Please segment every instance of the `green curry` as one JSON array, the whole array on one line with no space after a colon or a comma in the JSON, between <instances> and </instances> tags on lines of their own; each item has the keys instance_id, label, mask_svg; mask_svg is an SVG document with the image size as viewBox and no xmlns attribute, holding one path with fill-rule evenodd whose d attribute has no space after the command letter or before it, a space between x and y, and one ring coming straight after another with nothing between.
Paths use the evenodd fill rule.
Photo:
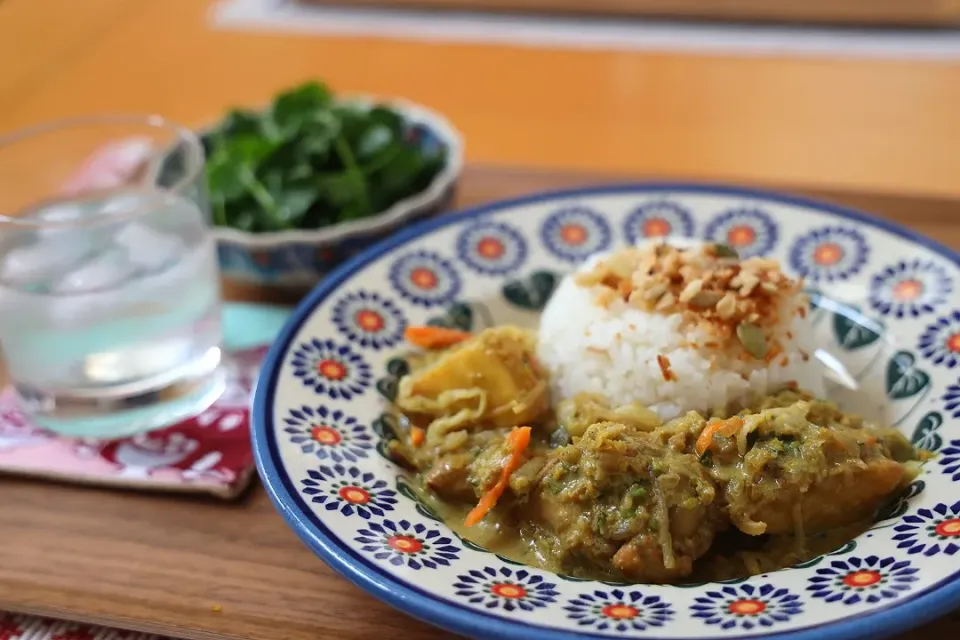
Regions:
<instances>
[{"instance_id":1,"label":"green curry","mask_svg":"<svg viewBox=\"0 0 960 640\"><path fill-rule=\"evenodd\" d=\"M580 395L551 408L546 397L546 378L532 354L532 337L518 328L491 329L428 360L402 381L397 402L410 436L391 442L395 455L417 474L425 497L454 529L481 546L532 565L580 577L659 583L730 578L777 570L836 548L863 531L879 507L915 476L918 454L898 431L872 425L798 389L786 388L734 413L725 410L709 416L692 412L664 424L643 406L609 407L599 395ZM529 442L517 447L516 428L529 425Z\"/></svg>"}]
</instances>

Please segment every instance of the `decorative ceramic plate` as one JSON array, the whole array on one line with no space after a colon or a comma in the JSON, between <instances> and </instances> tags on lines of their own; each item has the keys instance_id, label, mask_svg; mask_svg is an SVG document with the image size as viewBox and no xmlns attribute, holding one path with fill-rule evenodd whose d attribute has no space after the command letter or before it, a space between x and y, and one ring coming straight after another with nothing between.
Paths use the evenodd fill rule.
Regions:
<instances>
[{"instance_id":1,"label":"decorative ceramic plate","mask_svg":"<svg viewBox=\"0 0 960 640\"><path fill-rule=\"evenodd\" d=\"M263 368L254 408L254 447L263 481L286 521L320 557L354 583L411 615L468 636L556 640L573 637L842 639L887 636L960 606L960 307L955 293L960 277L957 254L895 225L831 205L746 190L658 183L555 193L495 204L417 225L363 253L334 273L306 298L274 345ZM832 395L843 407L897 426L918 446L936 453L905 493L883 509L870 530L833 552L785 570L722 583L672 586L585 581L516 564L458 537L414 494L403 471L387 458L385 444L394 423L385 411L404 370L402 335L406 325L431 322L473 330L504 323L536 326L538 315L561 275L595 252L662 235L702 238L734 246L742 256L767 255L779 259L788 272L806 279L824 361L831 363Z\"/></svg>"}]
</instances>

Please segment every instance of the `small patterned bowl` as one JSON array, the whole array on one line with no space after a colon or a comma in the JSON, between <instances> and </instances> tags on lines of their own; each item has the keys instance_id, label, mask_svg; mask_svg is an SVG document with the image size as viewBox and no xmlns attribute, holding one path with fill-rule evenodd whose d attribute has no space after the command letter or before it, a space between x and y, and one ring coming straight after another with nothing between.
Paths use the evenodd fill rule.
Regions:
<instances>
[{"instance_id":1,"label":"small patterned bowl","mask_svg":"<svg viewBox=\"0 0 960 640\"><path fill-rule=\"evenodd\" d=\"M214 227L213 234L217 239L220 270L223 276L236 281L276 288L306 289L315 284L333 268L362 250L383 239L414 220L433 216L447 209L453 200L463 165L463 142L459 133L445 117L424 107L400 101L393 100L385 102L404 115L422 148L445 147L447 151L446 164L425 190L398 202L388 209L371 217L339 224L315 230L297 230L256 234L225 227ZM358 98L357 102L370 103L370 99Z\"/></svg>"},{"instance_id":2,"label":"small patterned bowl","mask_svg":"<svg viewBox=\"0 0 960 640\"><path fill-rule=\"evenodd\" d=\"M738 189L677 184L648 184L555 193L492 205L417 225L358 256L331 275L304 300L269 353L256 394L253 418L255 455L264 484L288 524L315 553L354 583L411 615L467 636L551 640L598 638L844 640L881 637L911 627L960 605L960 378L960 303L955 292L960 278L960 259L955 253L910 231L847 209L801 199ZM666 234L729 243L744 256L771 255L808 284L812 313L833 396L844 407L899 427L918 446L936 453L908 489L883 508L868 531L837 550L785 570L719 583L668 586L587 581L520 565L459 537L411 490L411 480L385 455L394 422L385 410L407 365L402 356L404 326L431 322L473 330L505 322L533 326L560 276L591 253Z\"/></svg>"}]
</instances>

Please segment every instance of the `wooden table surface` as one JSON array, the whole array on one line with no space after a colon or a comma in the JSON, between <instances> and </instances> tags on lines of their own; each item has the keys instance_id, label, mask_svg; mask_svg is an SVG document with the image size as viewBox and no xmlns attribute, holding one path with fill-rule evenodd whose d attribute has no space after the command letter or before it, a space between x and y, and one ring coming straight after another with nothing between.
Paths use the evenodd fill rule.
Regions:
<instances>
[{"instance_id":1,"label":"wooden table surface","mask_svg":"<svg viewBox=\"0 0 960 640\"><path fill-rule=\"evenodd\" d=\"M903 222L954 247L960 247L960 176L960 65L947 62L718 57L642 52L548 50L516 46L442 45L398 41L214 32L204 26L208 2L187 0L1 0L0 23L0 132L54 117L106 111L159 112L191 125L208 121L230 103L260 104L278 89L311 77L324 77L341 90L405 96L443 111L466 133L468 159L476 168L469 169L461 199L470 204L551 187L597 182L583 171L617 175L727 180L811 190ZM0 608L188 637L302 640L321 638L438 638L442 634L377 602L331 572L296 540L257 487L245 500L234 504L3 479L0 491ZM901 638L956 637L960 622L954 615ZM491 165L533 167L520 170L497 169ZM263 299L261 292L246 290L244 296Z\"/></svg>"},{"instance_id":2,"label":"wooden table surface","mask_svg":"<svg viewBox=\"0 0 960 640\"><path fill-rule=\"evenodd\" d=\"M51 118L103 111L159 112L189 125L209 122L228 104L262 104L277 90L311 77L323 77L339 90L408 97L447 114L466 136L468 162L545 168L828 187L891 193L960 195L960 63L953 61L687 54L675 52L553 50L537 47L483 45L210 30L206 17L213 0L1 0L0 15L0 131ZM99 7L101 25L96 28L90 7ZM71 47L60 31L70 31Z\"/></svg>"},{"instance_id":3,"label":"wooden table surface","mask_svg":"<svg viewBox=\"0 0 960 640\"><path fill-rule=\"evenodd\" d=\"M22 480L3 479L0 498L0 609L64 618L200 640L234 638L269 640L362 639L400 637L410 640L438 639L445 634L396 612L336 575L300 543L275 511L258 484L246 499L236 503L66 486ZM911 224L955 248L960 248L960 202L930 199L910 199L837 192L820 192L812 194L848 205L867 208L887 218ZM459 204L468 205L539 190L604 182L592 176L490 168L471 168L465 178ZM926 637L955 637L960 629L960 616L954 615L902 636L897 640L920 640Z\"/></svg>"}]
</instances>

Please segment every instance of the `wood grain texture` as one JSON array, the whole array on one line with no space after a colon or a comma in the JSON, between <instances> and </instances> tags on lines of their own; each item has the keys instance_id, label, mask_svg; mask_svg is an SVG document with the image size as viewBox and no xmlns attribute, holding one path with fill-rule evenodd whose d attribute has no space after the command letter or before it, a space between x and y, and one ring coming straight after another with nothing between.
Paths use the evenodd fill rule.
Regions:
<instances>
[{"instance_id":1,"label":"wood grain texture","mask_svg":"<svg viewBox=\"0 0 960 640\"><path fill-rule=\"evenodd\" d=\"M729 0L722 2L711 0L299 0L304 3L353 6L364 5L397 8L424 8L448 10L510 11L514 12L590 14L625 16L655 16L660 17L760 21L822 23L847 23L877 25L948 25L960 21L960 2L953 0Z\"/></svg>"},{"instance_id":2,"label":"wood grain texture","mask_svg":"<svg viewBox=\"0 0 960 640\"><path fill-rule=\"evenodd\" d=\"M1 0L0 6L0 60L4 61L0 68L0 104L9 103L18 99L57 73L60 67L107 32L118 28L137 8L130 0L83 0L82 4L69 0ZM60 18L65 9L68 19Z\"/></svg>"},{"instance_id":3,"label":"wood grain texture","mask_svg":"<svg viewBox=\"0 0 960 640\"><path fill-rule=\"evenodd\" d=\"M447 635L407 617L372 598L330 570L295 538L257 485L244 500L231 504L205 499L111 491L5 478L0 483L0 610L4 609L196 639L315 640L322 637L343 640L395 638L434 640ZM842 204L863 207L891 220L908 224L953 247L960 248L960 201L897 198L845 192L818 192L812 194ZM463 206L555 188L591 185L620 180L590 175L481 167L468 169L459 200ZM958 636L960 620L955 614L898 638L902 640ZM256 290L233 289L231 296L274 301Z\"/></svg>"},{"instance_id":4,"label":"wood grain texture","mask_svg":"<svg viewBox=\"0 0 960 640\"><path fill-rule=\"evenodd\" d=\"M207 21L211 0L130 0L132 15L68 58L44 82L14 100L0 101L0 131L62 116L106 112L157 112L189 125L209 124L230 104L263 105L276 91L310 78L325 78L337 90L405 97L445 113L465 134L467 161L558 170L645 174L696 179L809 185L849 190L959 196L960 102L960 64L948 61L762 56L741 57L647 51L593 51L278 33L211 30ZM82 21L86 3L62 0L58 22ZM44 38L39 18L22 36L0 21L0 38ZM30 4L34 0L2 0L6 3Z\"/></svg>"}]
</instances>

